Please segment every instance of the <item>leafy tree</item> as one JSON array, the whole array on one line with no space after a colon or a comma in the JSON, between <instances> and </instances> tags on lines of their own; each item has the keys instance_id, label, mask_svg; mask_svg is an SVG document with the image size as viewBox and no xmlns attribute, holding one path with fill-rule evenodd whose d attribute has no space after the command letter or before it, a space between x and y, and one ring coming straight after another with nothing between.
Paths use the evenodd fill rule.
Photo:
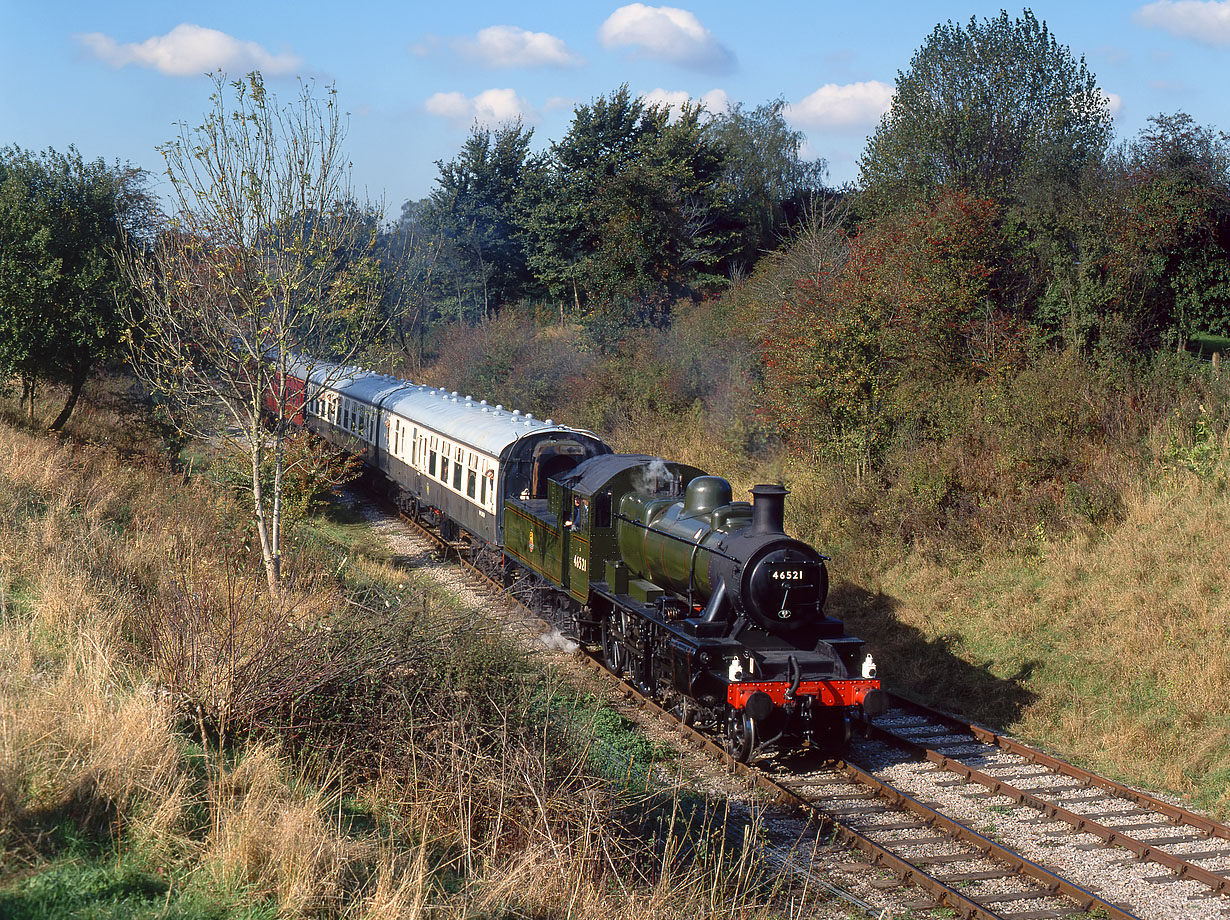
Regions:
<instances>
[{"instance_id":1,"label":"leafy tree","mask_svg":"<svg viewBox=\"0 0 1230 920\"><path fill-rule=\"evenodd\" d=\"M72 146L64 155L50 149L39 155L10 147L0 152L0 370L20 376L32 420L37 382L44 379L67 383L70 391L64 407L49 427L57 431L68 421L91 370L119 352L124 325L118 305L131 293L115 256L125 237L139 238L150 232L158 209L145 189L145 173L130 167L109 166L101 159L87 163Z\"/></svg>"},{"instance_id":2,"label":"leafy tree","mask_svg":"<svg viewBox=\"0 0 1230 920\"><path fill-rule=\"evenodd\" d=\"M764 251L775 248L785 230L803 216L810 202L822 195L827 167L823 160L806 161L800 155L806 136L790 127L783 116L784 101L779 99L748 110L740 103L713 118L707 128L709 139L720 152L722 160L720 202L724 212L721 217L730 222L735 231L730 253L726 258L727 274L738 274L752 265Z\"/></svg>"},{"instance_id":3,"label":"leafy tree","mask_svg":"<svg viewBox=\"0 0 1230 920\"><path fill-rule=\"evenodd\" d=\"M434 318L436 285L435 280L440 264L442 242L427 229L421 215L430 204L425 199L419 202L407 202L403 205L402 216L398 223L380 234L377 246L386 284L380 305L381 318L394 351L401 357L398 363L409 368L410 374L417 376L422 368L425 338L429 323Z\"/></svg>"},{"instance_id":4,"label":"leafy tree","mask_svg":"<svg viewBox=\"0 0 1230 920\"><path fill-rule=\"evenodd\" d=\"M1195 331L1230 334L1230 135L1197 125L1186 113L1154 116L1139 138L1128 148L1122 167L1123 179L1106 203L1109 251L1105 259L1114 300L1123 312L1133 341L1151 345L1165 329L1177 333L1180 344Z\"/></svg>"},{"instance_id":5,"label":"leafy tree","mask_svg":"<svg viewBox=\"0 0 1230 920\"><path fill-rule=\"evenodd\" d=\"M435 279L442 293L455 301L459 318L464 317L467 303L474 308L473 315L488 317L501 306L523 297L531 280L517 225L516 201L528 160L532 129L526 129L518 119L493 131L475 126L456 159L436 162L440 174L424 218L440 242L440 271Z\"/></svg>"},{"instance_id":6,"label":"leafy tree","mask_svg":"<svg viewBox=\"0 0 1230 920\"><path fill-rule=\"evenodd\" d=\"M1016 347L1015 325L998 309L997 270L1003 256L995 226L999 216L995 203L956 192L910 214L892 214L864 226L858 235L837 246L840 229L830 228L830 243L817 271L798 280L771 312L762 341L764 409L769 419L795 448L851 461L862 474L870 471L899 426L913 413L918 391L953 374L997 374L1012 363Z\"/></svg>"},{"instance_id":7,"label":"leafy tree","mask_svg":"<svg viewBox=\"0 0 1230 920\"><path fill-rule=\"evenodd\" d=\"M911 60L908 70L898 73L894 98L860 160L860 180L870 213L890 208L905 208L949 185L999 202L1020 199L1029 187L1071 186L1079 180L1084 163L1103 154L1110 138L1111 122L1106 100L1081 57L1078 61L1028 9L1021 18L1011 20L1004 10L997 17L960 26L951 21L937 26Z\"/></svg>"},{"instance_id":8,"label":"leafy tree","mask_svg":"<svg viewBox=\"0 0 1230 920\"><path fill-rule=\"evenodd\" d=\"M248 459L255 523L270 592L280 591L284 486L288 475L288 421L303 400L287 385L287 372L297 349L355 328L349 319L355 314L375 313L384 289L377 279L377 219L369 207L355 204L349 187L349 164L342 150L345 130L332 86L322 99L306 84L292 102L282 106L266 89L259 72L230 83L216 73L210 109L200 127L181 126L179 136L161 147L178 210L171 230L161 235L147 257L132 259L128 265L142 295L143 314L135 317L133 362L151 390L191 433L231 438ZM271 432L261 425L266 404L273 421ZM362 341L348 342L351 354Z\"/></svg>"},{"instance_id":9,"label":"leafy tree","mask_svg":"<svg viewBox=\"0 0 1230 920\"><path fill-rule=\"evenodd\" d=\"M611 95L577 107L567 135L552 146L549 159L530 178L524 193L526 243L529 263L539 281L556 297L569 296L578 310L588 309L590 301L622 311L629 305L652 306L695 285L715 280L709 271L722 255L722 238L711 221L722 158L706 134L699 107L684 105L672 119L667 106L647 105L624 86Z\"/></svg>"}]
</instances>

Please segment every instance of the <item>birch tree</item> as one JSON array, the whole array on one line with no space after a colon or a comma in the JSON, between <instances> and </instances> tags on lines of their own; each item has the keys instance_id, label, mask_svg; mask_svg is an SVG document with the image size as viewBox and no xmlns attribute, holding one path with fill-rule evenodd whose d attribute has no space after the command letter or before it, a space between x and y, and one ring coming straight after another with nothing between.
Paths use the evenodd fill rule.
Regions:
<instances>
[{"instance_id":1,"label":"birch tree","mask_svg":"<svg viewBox=\"0 0 1230 920\"><path fill-rule=\"evenodd\" d=\"M283 533L283 484L287 475L287 441L298 406L316 393L297 394L287 385L287 372L295 360L310 366L323 355L342 364L373 332L363 318L376 316L385 272L375 254L381 214L370 205L356 203L350 185L350 165L343 152L345 122L332 85L321 94L313 84L301 84L295 99L281 105L257 72L232 82L218 72L203 123L179 126L179 135L161 147L176 211L169 227L145 253L127 263L141 294L139 315L132 315L132 363L156 400L181 429L195 436L221 438L245 455L251 471L251 497L257 535L271 594L281 591Z\"/></svg>"}]
</instances>

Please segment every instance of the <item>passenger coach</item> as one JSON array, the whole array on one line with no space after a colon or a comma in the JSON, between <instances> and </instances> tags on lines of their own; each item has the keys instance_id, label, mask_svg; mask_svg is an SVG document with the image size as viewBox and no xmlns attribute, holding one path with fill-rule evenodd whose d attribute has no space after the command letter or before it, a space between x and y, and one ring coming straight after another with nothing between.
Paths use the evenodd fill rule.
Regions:
<instances>
[{"instance_id":1,"label":"passenger coach","mask_svg":"<svg viewBox=\"0 0 1230 920\"><path fill-rule=\"evenodd\" d=\"M506 497L530 500L547 498L548 479L567 472L588 458L612 451L591 432L574 429L453 392L359 369L323 363L297 363L289 369L296 380L305 380L303 413L305 426L342 450L362 457L367 465L380 471L394 487L394 499L406 513L434 516L446 539L457 539L459 527L488 543L503 544L503 508Z\"/></svg>"}]
</instances>

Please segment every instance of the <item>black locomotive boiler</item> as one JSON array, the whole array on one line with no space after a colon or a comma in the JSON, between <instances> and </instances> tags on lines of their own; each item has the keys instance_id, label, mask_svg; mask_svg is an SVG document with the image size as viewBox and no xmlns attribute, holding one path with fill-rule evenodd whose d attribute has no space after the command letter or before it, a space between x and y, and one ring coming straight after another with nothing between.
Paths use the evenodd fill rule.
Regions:
<instances>
[{"instance_id":1,"label":"black locomotive boiler","mask_svg":"<svg viewBox=\"0 0 1230 920\"><path fill-rule=\"evenodd\" d=\"M722 737L730 755L746 762L757 750L814 747L838 753L847 745L853 714L878 715L886 705L871 655L823 610L829 584L824 556L783 531L785 487L761 484L751 490L753 502L734 501L730 483L690 466L643 455L616 454L592 434L441 390L356 369L303 361L294 383L302 382L302 423L362 459L389 487L398 506L467 545L473 558L515 589L523 589L582 643L600 652L607 666L677 712L684 721L703 724Z\"/></svg>"}]
</instances>

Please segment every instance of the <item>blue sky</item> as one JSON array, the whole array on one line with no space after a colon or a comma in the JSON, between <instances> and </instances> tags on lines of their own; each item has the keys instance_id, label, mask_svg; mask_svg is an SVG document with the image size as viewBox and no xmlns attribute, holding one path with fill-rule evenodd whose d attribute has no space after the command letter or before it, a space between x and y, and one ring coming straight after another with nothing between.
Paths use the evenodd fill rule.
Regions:
<instances>
[{"instance_id":1,"label":"blue sky","mask_svg":"<svg viewBox=\"0 0 1230 920\"><path fill-rule=\"evenodd\" d=\"M564 134L574 105L628 83L633 92L658 99L701 98L712 108L784 98L793 124L807 133L809 153L827 159L834 184L856 179L858 157L891 97L894 80L938 22L996 15L1003 3L954 2L737 2L692 0L684 6L580 2L364 2L349 8L323 2L76 2L0 0L0 142L38 150L75 144L85 156L125 160L156 172L162 163L155 146L175 136L177 121L198 121L208 107L208 71L219 67L234 75L261 68L271 89L290 99L300 76L335 85L350 119L347 145L357 186L396 216L402 202L431 192L436 160L454 156L476 117L494 124L518 114L533 127L539 147ZM1154 113L1184 110L1202 124L1230 130L1225 83L1230 54L1230 1L1047 2L1031 7L1076 57L1083 56L1111 101L1119 137L1133 137Z\"/></svg>"}]
</instances>

